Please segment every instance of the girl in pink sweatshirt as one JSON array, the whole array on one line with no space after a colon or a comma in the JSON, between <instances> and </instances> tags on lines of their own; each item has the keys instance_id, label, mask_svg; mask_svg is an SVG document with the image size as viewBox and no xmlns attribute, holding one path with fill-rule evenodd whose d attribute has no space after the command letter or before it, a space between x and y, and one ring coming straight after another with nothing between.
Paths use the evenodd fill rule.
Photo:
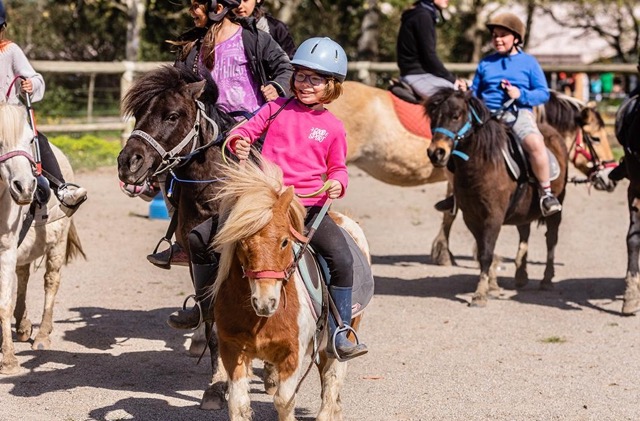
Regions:
<instances>
[{"instance_id":1,"label":"girl in pink sweatshirt","mask_svg":"<svg viewBox=\"0 0 640 421\"><path fill-rule=\"evenodd\" d=\"M228 146L240 160L248 159L251 145L263 137L262 157L280 166L283 172L285 185L294 186L296 194L303 195L318 191L324 184L326 179L330 185L327 191L316 197L300 199L307 209L307 223L313 220L326 200L343 197L348 183L348 174L346 164L346 133L342 122L324 108L325 104L337 99L342 94L342 86L347 70L347 57L341 46L328 38L311 38L300 45L291 62L294 67L294 72L291 82L291 92L295 95L288 99L280 98L268 103L250 120L232 131L228 138ZM348 244L340 229L330 217L324 217L310 243L327 261L331 276L329 290L344 323L350 323L353 279L353 261ZM347 337L347 331L340 329L333 344L331 339L327 348L329 356L343 361L367 353L367 346L361 343L354 344ZM330 316L330 338L334 336L338 323Z\"/></svg>"}]
</instances>

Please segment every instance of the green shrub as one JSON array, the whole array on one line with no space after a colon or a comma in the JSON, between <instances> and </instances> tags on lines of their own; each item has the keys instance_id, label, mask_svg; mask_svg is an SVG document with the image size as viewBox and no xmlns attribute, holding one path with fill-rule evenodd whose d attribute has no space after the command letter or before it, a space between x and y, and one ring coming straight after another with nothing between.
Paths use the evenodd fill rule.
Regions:
<instances>
[{"instance_id":1,"label":"green shrub","mask_svg":"<svg viewBox=\"0 0 640 421\"><path fill-rule=\"evenodd\" d=\"M91 135L84 135L78 138L74 138L68 135L49 137L50 142L58 147L66 154L75 170L84 169L94 169L99 167L116 165L117 156L121 149L120 141L107 140Z\"/></svg>"}]
</instances>

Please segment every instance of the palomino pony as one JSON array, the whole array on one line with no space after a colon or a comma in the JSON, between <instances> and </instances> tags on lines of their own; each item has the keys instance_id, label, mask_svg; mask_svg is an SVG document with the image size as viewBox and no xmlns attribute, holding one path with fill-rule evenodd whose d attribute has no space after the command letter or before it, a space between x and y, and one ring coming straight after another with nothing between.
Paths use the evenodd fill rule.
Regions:
<instances>
[{"instance_id":1,"label":"palomino pony","mask_svg":"<svg viewBox=\"0 0 640 421\"><path fill-rule=\"evenodd\" d=\"M32 324L26 313L26 295L31 263L43 256L46 260L45 283L45 303L40 328L32 345L32 349L47 349L51 346L50 334L53 329L53 307L60 282L60 268L78 254L84 255L73 221L64 215L55 197L51 195L47 208L48 219L46 223L38 222L30 228L20 245L19 239L23 221L34 198L36 187L35 167L31 152L32 133L29 127L26 110L21 106L2 103L0 107L0 207L4 216L0 222L0 303L0 322L2 330L2 359L0 367L0 374L15 374L20 370L12 341L11 324L12 315L16 318L17 340L25 342L31 338ZM67 182L73 180L73 173L67 159L57 148L53 148ZM13 292L17 285L17 299L14 309ZM40 215L45 214L42 208Z\"/></svg>"},{"instance_id":2,"label":"palomino pony","mask_svg":"<svg viewBox=\"0 0 640 421\"><path fill-rule=\"evenodd\" d=\"M626 286L623 300L622 313L626 315L630 315L640 310L640 272L639 265L640 243L640 105L636 96L634 105L631 101L622 106L617 115L616 128L621 127L617 131L618 139L625 150L624 164L626 168L626 175L630 181L627 192L628 206L630 218L627 236L627 271L625 280Z\"/></svg>"},{"instance_id":3,"label":"palomino pony","mask_svg":"<svg viewBox=\"0 0 640 421\"><path fill-rule=\"evenodd\" d=\"M217 201L212 200L219 188L219 163L223 162L220 144L222 136L235 121L217 108L218 88L210 78L205 79L195 74L189 69L164 66L146 73L136 80L127 93L122 104L123 114L134 116L136 121L134 129L118 158L118 173L120 180L127 184L140 185L150 178L158 176L165 194L175 206L177 214L176 240L188 253L189 249L187 234L195 227L217 213L218 209ZM210 388L203 398L202 407L218 408L224 403L224 391ZM200 354L207 344L201 328L193 337L190 350L191 354ZM211 335L208 342L213 373L218 371L216 335Z\"/></svg>"},{"instance_id":4,"label":"palomino pony","mask_svg":"<svg viewBox=\"0 0 640 421\"><path fill-rule=\"evenodd\" d=\"M345 94L327 106L344 124L347 132L348 150L347 160L373 177L388 184L403 186L414 186L446 180L446 170L432 165L425 152L432 140L414 134L405 128L397 116L389 91L369 86L358 82L346 81L343 85ZM552 96L545 115L548 123L554 127L564 136L571 155L571 162L587 177L597 190L601 186L595 182L606 173L595 162L605 162L613 159L602 118L596 110L569 97L559 94ZM448 238L455 216L445 212L440 231L433 242L431 256L434 263L441 265L453 265L455 260L449 250ZM604 181L603 186L611 186L610 182Z\"/></svg>"},{"instance_id":5,"label":"palomino pony","mask_svg":"<svg viewBox=\"0 0 640 421\"><path fill-rule=\"evenodd\" d=\"M265 162L256 164L247 162L244 166L234 165L226 169L224 186L220 194L222 214L225 220L214 240L214 247L221 252L220 270L214 288L215 303L214 308L221 359L228 375L229 393L228 406L230 420L249 420L252 412L248 395L252 360L257 358L270 363L278 373L274 402L281 421L294 421L295 397L302 376L304 356L312 354L316 324L302 279L292 266L294 259L293 247L304 227L304 207L294 196L293 187L284 188L281 170L273 164ZM318 420L342 419L340 399L340 389L344 381L347 364L328 358L321 348L319 368L322 386L322 401ZM368 260L368 247L362 231L356 223L343 215L331 211L330 216L352 236ZM362 317L362 312L351 321L351 327L357 328Z\"/></svg>"},{"instance_id":6,"label":"palomino pony","mask_svg":"<svg viewBox=\"0 0 640 421\"><path fill-rule=\"evenodd\" d=\"M478 286L471 302L473 306L485 306L489 295L499 291L495 269L493 262L495 245L502 225L516 225L520 236L520 244L516 260L516 287L523 287L528 281L526 265L527 247L531 221L541 218L538 189L530 180L516 181L510 176L502 152L508 149L508 135L505 125L490 117L490 112L482 102L471 95L449 89L442 89L427 101L425 108L432 121L434 136L428 154L435 165L444 166L452 156L456 158L453 187L457 205L462 211L465 224L476 240L478 257L481 271ZM560 168L558 177L551 183L552 190L561 202L564 197L567 178L568 152L560 134L550 126L542 124L540 128L547 146L557 159ZM541 289L551 288L554 271L554 255L562 213L557 213L546 218L547 232L547 260L543 279L540 285Z\"/></svg>"},{"instance_id":7,"label":"palomino pony","mask_svg":"<svg viewBox=\"0 0 640 421\"><path fill-rule=\"evenodd\" d=\"M547 104L538 107L534 110L539 124L547 124L553 127L564 137L566 146L569 150L569 160L585 177L580 179L574 176L571 181L578 184L586 183L597 190L612 192L616 184L608 178L608 171L615 165L604 122L600 114L593 106L585 104L574 98L555 92L551 92L551 97ZM432 261L440 265L449 265L454 264L454 258L449 249L449 234L456 215L445 212L440 230L433 242L431 254ZM449 185L447 194L451 194L451 189Z\"/></svg>"}]
</instances>

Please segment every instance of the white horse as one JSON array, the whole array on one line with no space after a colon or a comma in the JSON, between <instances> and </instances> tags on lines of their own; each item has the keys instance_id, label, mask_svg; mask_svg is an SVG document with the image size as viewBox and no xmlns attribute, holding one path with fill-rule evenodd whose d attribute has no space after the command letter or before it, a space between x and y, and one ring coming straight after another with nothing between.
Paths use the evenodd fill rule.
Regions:
<instances>
[{"instance_id":1,"label":"white horse","mask_svg":"<svg viewBox=\"0 0 640 421\"><path fill-rule=\"evenodd\" d=\"M0 321L2 336L2 358L0 366L0 374L15 374L20 370L12 340L11 319L15 315L18 341L29 341L33 328L26 311L26 292L31 263L44 255L46 262L44 311L39 331L32 345L32 349L47 349L50 345L50 334L52 330L53 305L60 281L60 268L78 253L84 256L73 221L64 215L56 198L52 194L47 207L48 220L37 222L45 213L43 209L36 213L36 221L27 233L22 243L18 244L22 222L27 214L36 190L35 164L31 154L32 133L28 124L26 109L19 105L0 104L0 207L3 216L0 220ZM73 173L68 160L55 146L54 151L67 181L72 181ZM17 299L14 306L13 293L17 287Z\"/></svg>"}]
</instances>

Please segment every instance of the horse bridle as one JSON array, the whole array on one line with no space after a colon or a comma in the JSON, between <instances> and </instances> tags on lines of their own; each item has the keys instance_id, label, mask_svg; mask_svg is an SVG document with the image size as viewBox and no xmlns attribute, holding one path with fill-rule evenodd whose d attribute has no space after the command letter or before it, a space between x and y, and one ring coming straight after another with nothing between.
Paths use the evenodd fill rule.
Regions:
<instances>
[{"instance_id":1,"label":"horse bridle","mask_svg":"<svg viewBox=\"0 0 640 421\"><path fill-rule=\"evenodd\" d=\"M25 151L21 150L14 150L16 151L11 151L0 156L0 163L6 162L10 159L18 156L22 156L26 158L30 162L34 175L37 176L37 166L36 162L32 156L32 155Z\"/></svg>"},{"instance_id":2,"label":"horse bridle","mask_svg":"<svg viewBox=\"0 0 640 421\"><path fill-rule=\"evenodd\" d=\"M169 151L166 151L151 135L144 131L137 129L132 131L130 137L135 137L146 141L160 156L162 161L149 177L153 177L170 170L175 167L182 164L191 158L195 152L209 146L208 144L200 148L196 148L197 143L200 132L200 121L202 117L213 127L214 131L212 144L218 140L219 134L219 125L209 117L205 111L204 104L200 101L196 100L197 110L195 119L191 129L180 142L179 144ZM191 151L185 156L175 156L186 147L191 142Z\"/></svg>"},{"instance_id":3,"label":"horse bridle","mask_svg":"<svg viewBox=\"0 0 640 421\"><path fill-rule=\"evenodd\" d=\"M465 161L469 161L469 156L465 153L458 150L457 145L470 134L475 122L481 126L485 123L480 118L475 109L471 106L469 106L469 110L467 114L467 120L463 126L456 132L454 132L443 127L437 127L431 131L433 134L440 133L451 139L453 142L453 146L451 154L459 157Z\"/></svg>"},{"instance_id":4,"label":"horse bridle","mask_svg":"<svg viewBox=\"0 0 640 421\"><path fill-rule=\"evenodd\" d=\"M581 183L603 183L604 190L606 189L605 182L599 179L600 172L609 168L613 168L617 166L616 160L601 161L597 153L593 144L595 140L581 128L576 132L576 137L572 143L569 153L575 148L575 152L572 161L575 166L580 155L590 163L591 163L592 167L586 179L578 179L577 177L573 177L571 181L576 184Z\"/></svg>"}]
</instances>

